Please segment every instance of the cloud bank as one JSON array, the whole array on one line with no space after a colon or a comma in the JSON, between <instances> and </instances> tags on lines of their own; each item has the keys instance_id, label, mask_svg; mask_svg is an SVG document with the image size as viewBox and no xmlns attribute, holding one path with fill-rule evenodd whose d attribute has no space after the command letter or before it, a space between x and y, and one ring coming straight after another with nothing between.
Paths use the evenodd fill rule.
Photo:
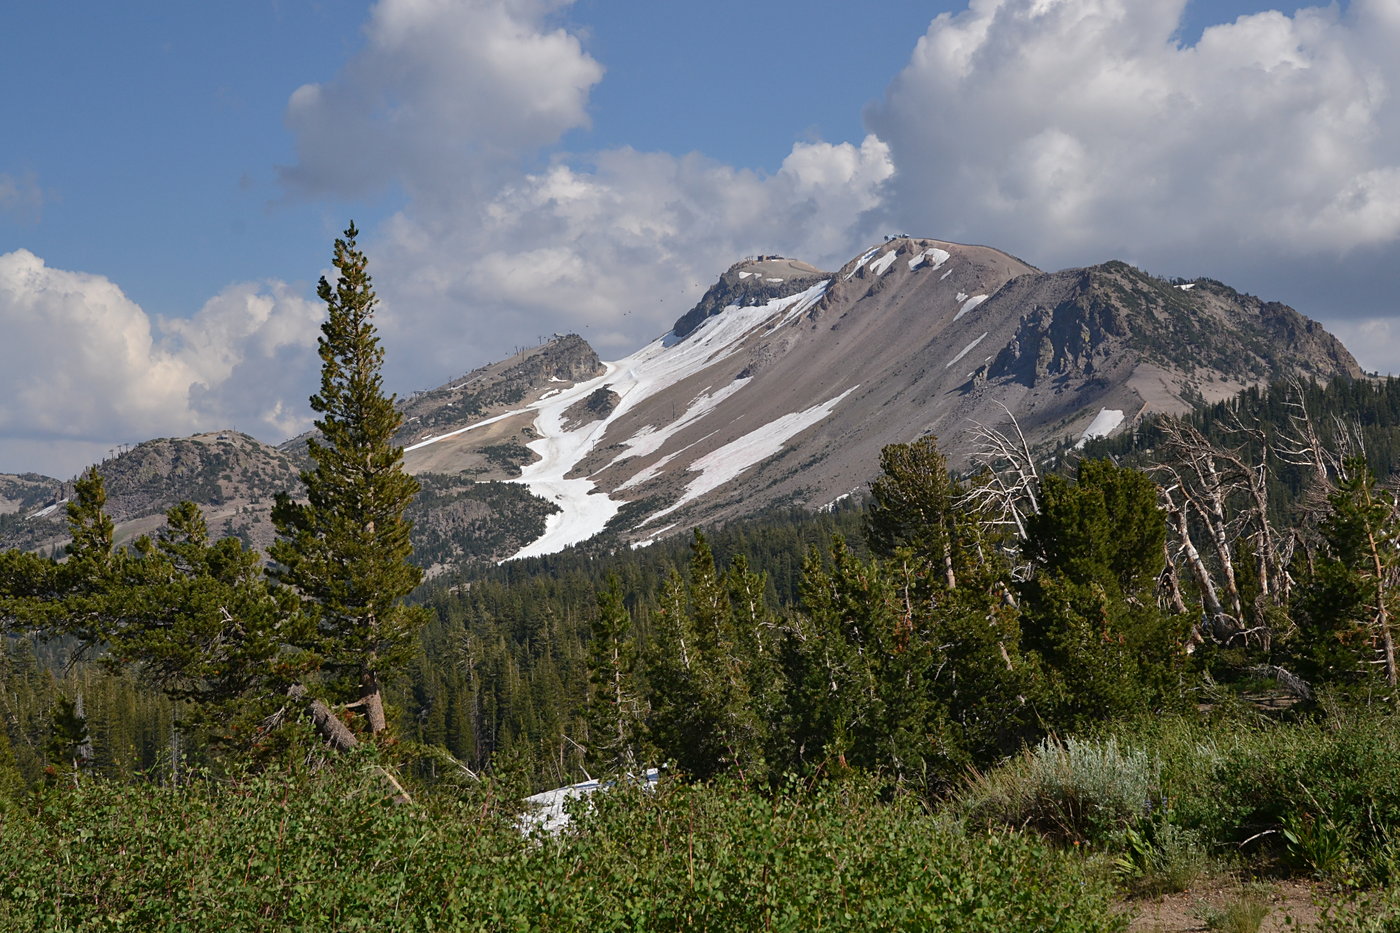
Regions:
<instances>
[{"instance_id":1,"label":"cloud bank","mask_svg":"<svg viewBox=\"0 0 1400 933\"><path fill-rule=\"evenodd\" d=\"M1264 13L1208 28L1194 46L1179 40L1185 0L973 0L964 12L937 16L866 121L871 135L858 143L796 143L778 172L766 175L692 155L609 150L563 154L553 148L565 132L587 125L587 96L603 70L554 20L568 0L472 0L466 4L381 0L366 25L367 47L328 82L296 91L287 112L303 160L284 175L295 191L361 193L394 181L409 200L371 247L378 260L400 385L422 386L557 331L580 330L603 352L626 351L664 331L724 267L749 252L783 252L824 266L840 263L884 232L902 231L1000 246L1048 269L1123 258L1163 274L1208 274L1357 328L1384 315L1389 287L1363 271L1396 256L1400 217L1400 8L1394 0L1354 0L1347 6ZM377 127L383 139L345 162L339 155ZM1373 352L1369 365L1400 367Z\"/></svg>"},{"instance_id":2,"label":"cloud bank","mask_svg":"<svg viewBox=\"0 0 1400 933\"><path fill-rule=\"evenodd\" d=\"M315 342L323 309L279 283L231 285L189 319L152 319L107 278L51 268L30 251L20 250L0 255L0 316L7 338L0 346L0 433L7 461L1 468L69 476L114 445L164 436L232 427L264 436L284 437L308 425L305 400L315 388Z\"/></svg>"},{"instance_id":3,"label":"cloud bank","mask_svg":"<svg viewBox=\"0 0 1400 933\"><path fill-rule=\"evenodd\" d=\"M1354 0L1345 16L1335 7L1262 13L1206 29L1196 46L1182 46L1176 38L1186 0L975 0L965 13L937 17L881 103L866 114L872 130L888 143L899 170L888 202L894 215L907 224L940 224L955 234L989 234L1056 264L1127 245L1144 252L1209 257L1220 252L1304 255L1394 242L1400 233L1400 116L1397 5L1393 0ZM921 163L932 171L904 171Z\"/></svg>"}]
</instances>

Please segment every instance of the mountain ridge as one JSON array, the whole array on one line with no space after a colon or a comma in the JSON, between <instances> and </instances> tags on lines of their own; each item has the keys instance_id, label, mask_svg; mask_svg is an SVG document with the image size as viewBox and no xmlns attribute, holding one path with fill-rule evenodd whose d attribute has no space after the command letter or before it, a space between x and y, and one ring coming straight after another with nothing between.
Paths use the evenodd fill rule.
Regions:
<instances>
[{"instance_id":1,"label":"mountain ridge","mask_svg":"<svg viewBox=\"0 0 1400 933\"><path fill-rule=\"evenodd\" d=\"M857 255L832 274L784 256L759 256L733 264L668 333L618 361L606 362L578 335L563 335L401 401L404 423L397 436L409 470L421 476L433 505L416 512L424 558L439 572L464 561L550 553L606 533L617 542L639 545L693 525L724 521L774 505L820 508L864 487L875 474L882 446L936 433L953 466L967 468L981 427L1017 426L1042 453L1132 425L1146 411L1180 411L1279 378L1362 377L1354 358L1322 326L1280 303L1263 301L1210 279L1165 280L1118 261L1048 274L997 249L925 238L894 237ZM305 436L280 445L279 482L304 458ZM38 508L18 504L9 526L21 525ZM153 507L161 497L158 484L145 494ZM261 547L265 533L241 532ZM476 547L469 536L494 543Z\"/></svg>"}]
</instances>

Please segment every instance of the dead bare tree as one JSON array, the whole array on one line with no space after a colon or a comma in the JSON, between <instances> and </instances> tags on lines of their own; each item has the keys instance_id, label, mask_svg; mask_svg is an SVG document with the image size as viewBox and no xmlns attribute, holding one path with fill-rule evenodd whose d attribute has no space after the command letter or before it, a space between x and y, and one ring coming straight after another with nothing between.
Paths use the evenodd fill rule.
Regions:
<instances>
[{"instance_id":1,"label":"dead bare tree","mask_svg":"<svg viewBox=\"0 0 1400 933\"><path fill-rule=\"evenodd\" d=\"M980 470L962 498L960 505L979 516L989 525L1013 528L1016 547L1026 538L1026 520L1039 512L1040 476L1028 443L1014 415L1004 406L1014 437L997 428L975 422L976 428L972 461ZM1029 562L1013 562L1013 577L1023 579L1030 573Z\"/></svg>"}]
</instances>

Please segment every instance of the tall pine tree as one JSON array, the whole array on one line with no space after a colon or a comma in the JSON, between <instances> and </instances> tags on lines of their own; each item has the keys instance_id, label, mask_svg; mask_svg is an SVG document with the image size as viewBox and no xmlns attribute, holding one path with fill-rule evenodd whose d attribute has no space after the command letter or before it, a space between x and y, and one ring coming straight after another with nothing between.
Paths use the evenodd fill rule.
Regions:
<instances>
[{"instance_id":1,"label":"tall pine tree","mask_svg":"<svg viewBox=\"0 0 1400 933\"><path fill-rule=\"evenodd\" d=\"M380 371L384 355L372 320L376 302L365 255L356 248L357 231L353 223L335 243L333 263L339 274L334 286L322 277L317 291L329 310L318 345L322 363L320 391L310 399L319 435L308 442L313 467L301 474L307 501L295 501L285 494L279 497L272 516L280 537L270 549L277 579L298 589L317 619L318 645L328 670L351 682L371 734L387 729L381 689L383 673L406 662L415 629L423 622L423 612L402 605L402 598L420 582L423 571L409 563L411 523L403 517L420 484L403 470L403 451L391 441L402 420L392 397L384 394Z\"/></svg>"}]
</instances>

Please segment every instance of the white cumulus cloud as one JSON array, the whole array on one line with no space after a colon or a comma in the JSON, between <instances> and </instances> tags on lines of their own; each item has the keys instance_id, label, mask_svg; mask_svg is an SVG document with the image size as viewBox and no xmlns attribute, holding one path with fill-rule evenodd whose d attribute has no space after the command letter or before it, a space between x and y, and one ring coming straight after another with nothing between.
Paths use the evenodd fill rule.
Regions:
<instances>
[{"instance_id":1,"label":"white cumulus cloud","mask_svg":"<svg viewBox=\"0 0 1400 933\"><path fill-rule=\"evenodd\" d=\"M505 187L481 205L460 201L434 208L414 204L395 218L378 250L385 266L394 270L393 280L377 280L395 312L385 317L386 337L439 374L463 369L554 332L581 332L605 356L625 353L666 331L728 265L748 254L777 251L816 263L844 262L865 211L879 204L879 188L892 172L886 147L872 136L860 144L799 143L772 176L738 169L695 154L684 156L619 149L595 153L586 167L561 162Z\"/></svg>"},{"instance_id":2,"label":"white cumulus cloud","mask_svg":"<svg viewBox=\"0 0 1400 933\"><path fill-rule=\"evenodd\" d=\"M1201 271L1219 270L1220 257L1300 256L1395 244L1400 235L1400 104L1400 17L1395 0L1354 0L1348 5L1251 15L1208 28L1194 45L1182 44L1178 32L1186 0L974 0L964 13L937 16L882 102L867 112L867 124L889 144L897 170L888 206L903 225L1001 245L1047 266L1101 261L1126 249L1148 263L1198 263Z\"/></svg>"},{"instance_id":3,"label":"white cumulus cloud","mask_svg":"<svg viewBox=\"0 0 1400 933\"><path fill-rule=\"evenodd\" d=\"M859 143L800 142L771 175L726 165L696 153L681 155L620 149L546 157L565 132L587 125L588 94L604 73L576 38L553 24L569 0L467 0L463 2L380 0L365 27L367 45L329 82L298 88L288 104L287 121L296 136L299 162L283 174L294 192L352 194L391 182L401 186L409 200L386 228L366 240L381 297L391 384L402 391L429 385L557 331L579 331L603 353L628 352L667 329L725 268L748 252L783 252L818 263L843 261L892 169L887 147L873 136Z\"/></svg>"},{"instance_id":4,"label":"white cumulus cloud","mask_svg":"<svg viewBox=\"0 0 1400 933\"><path fill-rule=\"evenodd\" d=\"M231 426L277 441L310 423L304 400L315 387L315 342L323 309L278 283L234 285L214 297L191 319L153 320L111 281L99 275L54 269L27 249L0 255L0 324L7 338L0 346L0 432L7 458L0 469L41 471L70 476L112 444Z\"/></svg>"},{"instance_id":5,"label":"white cumulus cloud","mask_svg":"<svg viewBox=\"0 0 1400 933\"><path fill-rule=\"evenodd\" d=\"M284 180L296 191L356 196L397 181L419 196L482 183L494 167L522 152L553 143L563 132L587 124L588 90L602 78L603 68L584 52L576 36L549 25L550 17L569 0L379 0L365 28L366 44L331 81L299 87L291 96L285 119L297 142L298 163L283 170Z\"/></svg>"}]
</instances>

